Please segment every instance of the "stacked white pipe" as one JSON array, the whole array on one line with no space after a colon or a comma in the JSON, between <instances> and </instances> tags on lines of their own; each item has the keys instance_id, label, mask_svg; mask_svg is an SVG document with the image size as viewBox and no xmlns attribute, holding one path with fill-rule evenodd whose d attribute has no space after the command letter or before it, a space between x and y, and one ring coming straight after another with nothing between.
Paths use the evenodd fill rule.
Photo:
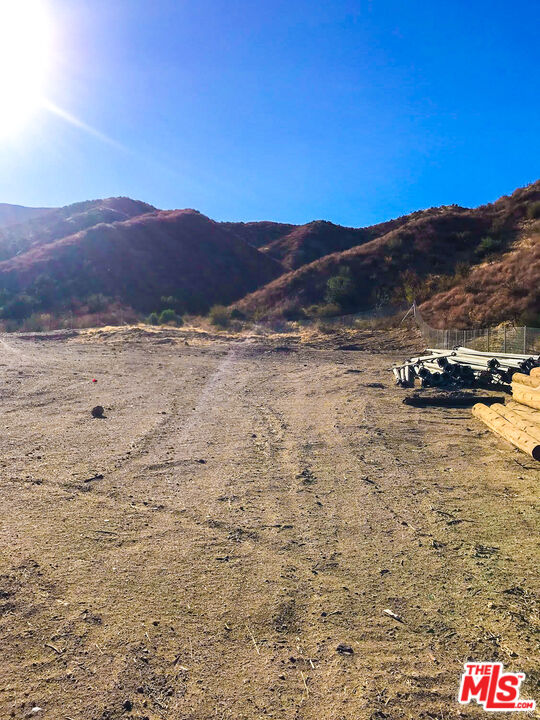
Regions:
<instances>
[{"instance_id":1,"label":"stacked white pipe","mask_svg":"<svg viewBox=\"0 0 540 720\"><path fill-rule=\"evenodd\" d=\"M540 367L540 355L533 355L483 352L463 347L457 347L452 350L428 349L424 355L411 358L406 362L393 368L396 384L405 387L413 387L418 377L423 387L444 387L448 389L481 386L486 387L503 384L509 385L517 372L528 375L532 369Z\"/></svg>"}]
</instances>

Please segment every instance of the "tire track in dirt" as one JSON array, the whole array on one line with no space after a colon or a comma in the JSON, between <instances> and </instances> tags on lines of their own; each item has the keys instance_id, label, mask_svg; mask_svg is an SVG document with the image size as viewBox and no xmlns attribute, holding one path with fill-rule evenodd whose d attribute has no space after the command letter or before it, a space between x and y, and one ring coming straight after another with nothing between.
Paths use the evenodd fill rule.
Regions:
<instances>
[{"instance_id":1,"label":"tire track in dirt","mask_svg":"<svg viewBox=\"0 0 540 720\"><path fill-rule=\"evenodd\" d=\"M295 523L303 527L305 537L315 543L304 563L304 577L312 589L312 596L327 599L333 597L334 606L330 609L318 602L312 603L298 581L289 583L288 594L293 597L298 593L311 610L305 618L307 627L315 627L322 622L332 635L325 637L320 631L302 641L310 648L310 655L318 659L314 667L306 666L304 670L310 694L304 698L306 715L324 708L325 717L332 717L337 710L335 702L328 703L328 698L334 698L346 672L358 673L358 678L365 678L371 669L369 659L365 666L356 656L354 660L341 658L334 651L340 641L352 641L357 650L367 646L364 638L369 637L369 653L381 661L395 664L394 641L386 636L387 628L368 611L373 627L366 634L364 626L359 633L357 615L367 611L358 588L378 584L347 562L347 556L355 557L359 554L350 546L349 535L356 535L364 553L372 555L371 562L362 557L360 563L370 576L377 564L373 550L384 538L381 529L387 532L396 519L394 512L383 504L360 479L366 471L366 463L352 453L335 428L334 399L307 392L296 384L296 397L287 399L288 406L297 409L293 423L295 433L289 437L283 452L289 472L293 469L307 468L304 479L309 481L299 492L314 499L295 515ZM377 694L376 688L364 687L365 705L372 703ZM286 504L290 510L291 498L289 494ZM325 492L317 492L324 482ZM297 548L295 558L297 566L299 552ZM316 429L311 419L317 417Z\"/></svg>"},{"instance_id":2,"label":"tire track in dirt","mask_svg":"<svg viewBox=\"0 0 540 720\"><path fill-rule=\"evenodd\" d=\"M134 714L153 717L240 718L393 720L458 718L452 704L462 660L472 652L491 657L499 645L463 619L472 610L477 627L498 631L489 615L502 620L502 610L487 607L486 599L511 612L520 642L519 669L530 670L523 656L534 606L524 578L533 576L533 562L517 565L509 593L489 596L472 605L480 580L495 593L489 574L499 572L491 529L473 503L475 524L447 524L465 516L455 510L471 499L472 473L463 480L458 441L470 456L479 440L462 441L463 427L448 429L439 444L415 426L404 438L400 434L411 418L391 393L361 385L345 371L343 355L312 349L277 353L264 340L230 345L225 357L209 351L150 354L147 346L130 349L111 385L115 393L127 379L129 391L122 407L150 408L157 414L129 425L122 436L113 424L91 426L105 432L88 434L88 449L109 471L85 493L72 489L70 501L57 502L50 486L4 487L6 538L16 537L22 551L41 561L24 593L6 598L16 606L5 617L7 658L2 709L25 691L59 717L64 711L76 720L121 719L126 698L134 702ZM489 483L475 488L474 502L497 497L509 518L514 507L528 523L517 485L507 500L491 493ZM356 352L347 362L361 365L361 379L381 380L381 357ZM63 356L61 370L52 378L60 390L70 367L95 366L97 354ZM122 447L100 444L106 432L135 441L132 452L115 468ZM51 433L51 450L63 457L63 440ZM404 617L401 624L381 613L387 606ZM338 642L352 645L354 655L336 653ZM499 457L488 457L498 472L507 472ZM33 590L40 592L39 603L28 604ZM480 557L471 555L475 542L482 543ZM467 643L466 627L477 636ZM61 653L42 646L51 641ZM442 474L450 463L457 473ZM157 415L166 403L168 416ZM449 459L437 457L441 447Z\"/></svg>"}]
</instances>

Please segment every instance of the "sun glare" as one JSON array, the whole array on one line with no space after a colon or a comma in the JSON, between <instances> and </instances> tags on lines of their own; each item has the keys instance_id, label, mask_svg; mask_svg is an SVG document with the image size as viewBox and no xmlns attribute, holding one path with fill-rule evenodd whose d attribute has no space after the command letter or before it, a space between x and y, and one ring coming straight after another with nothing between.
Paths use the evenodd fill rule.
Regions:
<instances>
[{"instance_id":1,"label":"sun glare","mask_svg":"<svg viewBox=\"0 0 540 720\"><path fill-rule=\"evenodd\" d=\"M52 27L44 0L0 0L0 139L19 132L42 105L51 68L52 50Z\"/></svg>"}]
</instances>

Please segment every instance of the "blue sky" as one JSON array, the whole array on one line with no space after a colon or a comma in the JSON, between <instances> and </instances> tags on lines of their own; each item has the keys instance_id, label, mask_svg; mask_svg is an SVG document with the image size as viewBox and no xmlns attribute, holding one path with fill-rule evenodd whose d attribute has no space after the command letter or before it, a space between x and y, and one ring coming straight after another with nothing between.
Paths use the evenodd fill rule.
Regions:
<instances>
[{"instance_id":1,"label":"blue sky","mask_svg":"<svg viewBox=\"0 0 540 720\"><path fill-rule=\"evenodd\" d=\"M540 4L537 0L334 0L46 0L55 30L55 66L47 90L50 101L108 138L112 143L47 111L40 112L14 136L0 139L0 201L33 205L60 205L91 198L124 194L165 208L193 207L220 221L268 219L301 223L320 218L358 227L433 205L456 203L475 206L505 194L540 177L540 106L538 44Z\"/></svg>"}]
</instances>

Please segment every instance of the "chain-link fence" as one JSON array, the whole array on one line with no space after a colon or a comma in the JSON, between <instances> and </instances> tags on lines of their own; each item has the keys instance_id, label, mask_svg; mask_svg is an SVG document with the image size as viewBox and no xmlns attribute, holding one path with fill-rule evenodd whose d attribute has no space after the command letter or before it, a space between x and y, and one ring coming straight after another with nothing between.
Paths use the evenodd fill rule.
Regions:
<instances>
[{"instance_id":1,"label":"chain-link fence","mask_svg":"<svg viewBox=\"0 0 540 720\"><path fill-rule=\"evenodd\" d=\"M498 353L540 354L540 328L521 326L505 325L489 328L460 330L456 329L436 329L429 326L423 319L417 307L413 305L414 315L420 331L428 347L444 349L451 349L457 346L462 346L477 350Z\"/></svg>"}]
</instances>

